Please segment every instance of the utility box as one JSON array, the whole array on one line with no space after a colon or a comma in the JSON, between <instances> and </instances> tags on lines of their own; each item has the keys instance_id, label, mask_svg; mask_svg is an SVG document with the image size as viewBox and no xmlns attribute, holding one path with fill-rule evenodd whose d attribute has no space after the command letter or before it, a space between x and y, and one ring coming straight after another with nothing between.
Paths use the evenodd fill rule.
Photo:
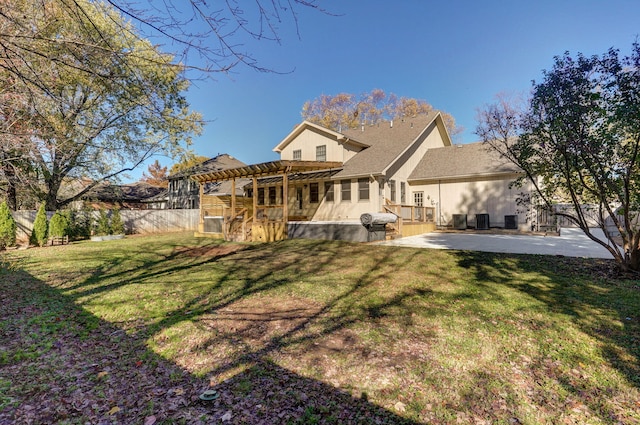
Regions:
<instances>
[{"instance_id":1,"label":"utility box","mask_svg":"<svg viewBox=\"0 0 640 425\"><path fill-rule=\"evenodd\" d=\"M507 229L511 229L515 230L518 229L518 216L516 215L505 215L504 218L504 224L505 222L504 228Z\"/></svg>"},{"instance_id":2,"label":"utility box","mask_svg":"<svg viewBox=\"0 0 640 425\"><path fill-rule=\"evenodd\" d=\"M465 214L453 214L453 228L456 230L466 230L467 228L467 215Z\"/></svg>"},{"instance_id":3,"label":"utility box","mask_svg":"<svg viewBox=\"0 0 640 425\"><path fill-rule=\"evenodd\" d=\"M476 214L476 229L481 230L488 230L490 226L489 219L489 214Z\"/></svg>"}]
</instances>

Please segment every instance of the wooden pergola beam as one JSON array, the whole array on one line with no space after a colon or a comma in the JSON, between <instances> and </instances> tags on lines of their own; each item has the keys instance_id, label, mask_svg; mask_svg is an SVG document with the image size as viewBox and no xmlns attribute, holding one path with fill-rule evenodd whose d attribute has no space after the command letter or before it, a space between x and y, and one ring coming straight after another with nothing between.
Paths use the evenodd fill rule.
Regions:
<instances>
[{"instance_id":1,"label":"wooden pergola beam","mask_svg":"<svg viewBox=\"0 0 640 425\"><path fill-rule=\"evenodd\" d=\"M231 178L247 178L294 173L298 173L312 171L325 170L341 168L343 164L339 162L305 161L298 161L281 160L250 165L236 168L204 173L191 176L191 178L201 183L214 182L233 179Z\"/></svg>"}]
</instances>

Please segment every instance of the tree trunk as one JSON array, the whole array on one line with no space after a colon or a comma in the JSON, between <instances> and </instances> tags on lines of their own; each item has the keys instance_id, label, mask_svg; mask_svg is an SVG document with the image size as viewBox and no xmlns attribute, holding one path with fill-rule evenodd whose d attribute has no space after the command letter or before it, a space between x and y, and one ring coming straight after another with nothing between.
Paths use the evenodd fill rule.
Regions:
<instances>
[{"instance_id":1,"label":"tree trunk","mask_svg":"<svg viewBox=\"0 0 640 425\"><path fill-rule=\"evenodd\" d=\"M10 179L9 178L8 183L9 183L6 192L6 196L7 204L8 208L12 211L16 211L17 209L17 193L16 188L14 182Z\"/></svg>"},{"instance_id":2,"label":"tree trunk","mask_svg":"<svg viewBox=\"0 0 640 425\"><path fill-rule=\"evenodd\" d=\"M47 211L56 211L58 208L58 202L57 197L58 191L60 187L60 184L54 181L49 181L47 184L47 188L48 188L45 199L45 207Z\"/></svg>"},{"instance_id":3,"label":"tree trunk","mask_svg":"<svg viewBox=\"0 0 640 425\"><path fill-rule=\"evenodd\" d=\"M629 253L629 257L627 265L628 269L632 270L636 272L640 272L640 251L639 247L636 247L631 249Z\"/></svg>"}]
</instances>

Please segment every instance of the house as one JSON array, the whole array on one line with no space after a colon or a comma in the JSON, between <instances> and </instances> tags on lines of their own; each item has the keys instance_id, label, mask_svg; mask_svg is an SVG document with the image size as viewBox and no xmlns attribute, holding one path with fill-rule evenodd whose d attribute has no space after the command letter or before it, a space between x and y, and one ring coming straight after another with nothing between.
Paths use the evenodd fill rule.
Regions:
<instances>
[{"instance_id":1,"label":"house","mask_svg":"<svg viewBox=\"0 0 640 425\"><path fill-rule=\"evenodd\" d=\"M306 237L357 240L367 240L367 231L359 221L363 214L382 212L392 213L399 217L392 229L404 236L432 231L437 226L453 226L454 215L471 215L470 224L475 224L476 214L500 219L492 223L504 223L505 216L517 216L516 196L510 185L520 174L480 144L460 148L452 144L439 111L428 114L369 125L343 131L335 131L307 121L300 123L273 150L280 154L280 160L270 162L195 174L192 179L202 185L229 180L250 179L251 183L245 186L244 196L230 200L230 211L225 213L222 236L229 239L269 241L290 237Z\"/></svg>"},{"instance_id":2,"label":"house","mask_svg":"<svg viewBox=\"0 0 640 425\"><path fill-rule=\"evenodd\" d=\"M200 207L200 187L198 183L190 177L193 175L212 172L231 168L235 168L245 166L246 164L228 154L220 154L215 157L189 168L189 169L173 174L168 177L169 182L166 197L166 207L169 209L196 209ZM232 183L229 181L218 181L203 184L202 189L205 194L217 195L221 196L225 195L230 196ZM242 196L242 185L238 184L237 195Z\"/></svg>"},{"instance_id":3,"label":"house","mask_svg":"<svg viewBox=\"0 0 640 425\"><path fill-rule=\"evenodd\" d=\"M119 185L115 185L108 182L104 182L96 186L83 195L81 198L82 203L94 205L94 207L105 208L145 209L149 206L147 200L161 194L165 188L154 186L144 182L137 182L129 184ZM81 208L81 205L76 204L76 208Z\"/></svg>"},{"instance_id":4,"label":"house","mask_svg":"<svg viewBox=\"0 0 640 425\"><path fill-rule=\"evenodd\" d=\"M513 184L522 174L522 170L514 164L501 157L497 152L485 144L480 142L431 149L421 160L411 173L407 180L414 197L413 202L422 202L436 207L436 225L460 228L472 227L479 228L499 227L515 229L524 227L527 220L526 213L517 207L517 199L524 193L532 193L531 183L527 181L522 188Z\"/></svg>"}]
</instances>

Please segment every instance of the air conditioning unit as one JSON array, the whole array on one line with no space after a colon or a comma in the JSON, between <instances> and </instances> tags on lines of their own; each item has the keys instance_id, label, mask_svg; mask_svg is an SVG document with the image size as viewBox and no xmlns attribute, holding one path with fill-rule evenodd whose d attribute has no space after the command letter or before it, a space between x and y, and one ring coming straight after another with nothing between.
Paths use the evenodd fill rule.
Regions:
<instances>
[{"instance_id":1,"label":"air conditioning unit","mask_svg":"<svg viewBox=\"0 0 640 425\"><path fill-rule=\"evenodd\" d=\"M456 230L466 230L467 228L467 215L465 214L453 214L453 228Z\"/></svg>"},{"instance_id":2,"label":"air conditioning unit","mask_svg":"<svg viewBox=\"0 0 640 425\"><path fill-rule=\"evenodd\" d=\"M476 214L476 229L481 230L488 230L489 228L489 214Z\"/></svg>"},{"instance_id":3,"label":"air conditioning unit","mask_svg":"<svg viewBox=\"0 0 640 425\"><path fill-rule=\"evenodd\" d=\"M507 229L518 229L518 216L516 215L505 215L504 218L504 228Z\"/></svg>"}]
</instances>

